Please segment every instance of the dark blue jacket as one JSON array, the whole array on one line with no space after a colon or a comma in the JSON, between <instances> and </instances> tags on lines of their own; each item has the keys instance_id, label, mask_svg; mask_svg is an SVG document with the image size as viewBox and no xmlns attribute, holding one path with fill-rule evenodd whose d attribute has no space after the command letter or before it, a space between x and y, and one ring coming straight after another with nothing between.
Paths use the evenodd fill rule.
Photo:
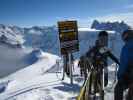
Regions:
<instances>
[{"instance_id":1,"label":"dark blue jacket","mask_svg":"<svg viewBox=\"0 0 133 100\"><path fill-rule=\"evenodd\" d=\"M118 70L118 74L117 75L119 80L121 78L127 69L129 64L129 62L133 62L133 40L129 40L129 42L128 40L122 49L120 57L120 65Z\"/></svg>"}]
</instances>

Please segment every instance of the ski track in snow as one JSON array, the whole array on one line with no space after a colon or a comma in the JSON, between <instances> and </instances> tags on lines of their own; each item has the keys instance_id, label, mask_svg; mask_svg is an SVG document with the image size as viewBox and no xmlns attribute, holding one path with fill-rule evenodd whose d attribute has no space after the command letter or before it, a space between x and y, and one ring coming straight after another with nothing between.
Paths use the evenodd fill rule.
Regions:
<instances>
[{"instance_id":1,"label":"ski track in snow","mask_svg":"<svg viewBox=\"0 0 133 100\"><path fill-rule=\"evenodd\" d=\"M9 97L7 97L4 99L2 100L8 100L14 97L27 92L31 91L35 89L43 88L44 89L54 85L58 85L57 82L61 81L59 80L51 82L44 83L46 82L38 84L37 84L27 87L24 88L16 91L8 94ZM45 85L44 86L44 84L45 84Z\"/></svg>"},{"instance_id":2,"label":"ski track in snow","mask_svg":"<svg viewBox=\"0 0 133 100\"><path fill-rule=\"evenodd\" d=\"M29 92L35 90L42 89L40 88L46 89L50 87L54 87L58 89L57 90L59 89L61 92L64 86L66 87L69 89L66 89L66 90L71 89L69 91L71 90L72 86L71 88L65 85L68 85L65 83L66 84L63 86L59 86L64 84L64 83L62 84L63 80L62 82L61 77L59 80L59 76L58 78L57 74L63 74L58 72L59 71L61 71L62 67L57 66L56 64L54 65L51 64L52 66L48 68L45 68L45 71L42 72L44 73L33 80L31 80L31 83L30 81L21 85L21 86L17 88L15 86L15 89L11 89L10 91L6 91L1 94L0 95L0 100L8 100L12 99L11 100L15 97L16 99L16 97ZM27 70L26 69L30 70L28 69L30 68L28 68L24 69L25 70L19 71L18 72L19 75L20 74L19 78L21 75L21 73ZM36 65L40 65L38 63L39 63L38 61L37 63ZM12 77L16 75L17 75L17 74L13 74L13 76ZM44 80L48 78L49 78L49 80ZM39 82L34 82L34 80L37 81ZM39 61L43 61L44 60L39 60ZM43 64L42 62L41 66ZM18 78L18 77L16 78L17 80ZM33 81L33 84L32 82Z\"/></svg>"},{"instance_id":3,"label":"ski track in snow","mask_svg":"<svg viewBox=\"0 0 133 100\"><path fill-rule=\"evenodd\" d=\"M7 95L0 95L0 97L6 97L1 99L2 100L9 100L13 98L26 93L34 90L41 89L48 89L48 87L52 87L57 86L58 88L58 86L62 81L58 79L57 80L48 82L43 82L35 84L30 85L32 84L28 85L30 86L23 87L20 89L7 93L5 94ZM57 78L55 74L57 73L55 73L56 71L57 68L58 70L57 65L55 65L45 71L43 74L43 78L45 78L47 76L53 75L51 77ZM106 92L105 100L113 100L112 97L113 97L113 93L112 92L114 91L110 91L110 94L109 91L107 94ZM74 97L69 100L75 100ZM113 69L109 69L112 71L113 71ZM48 100L50 100L49 98Z\"/></svg>"},{"instance_id":4,"label":"ski track in snow","mask_svg":"<svg viewBox=\"0 0 133 100\"><path fill-rule=\"evenodd\" d=\"M61 81L59 79L57 80L57 79L54 81L45 82L45 81L44 82L38 83L37 84L34 84L34 83L32 84L32 83L29 86L23 87L19 89L17 89L13 91L12 92L6 93L4 92L4 93L0 94L0 97L6 97L3 100L6 100L6 98L10 98L14 96L16 96L23 93L24 93L31 90L30 90L37 89L37 88L46 87L50 86L50 84L52 85L54 83L55 84L55 82L57 83L58 81ZM46 71L43 72L43 76L42 77L47 78L47 77L44 76L48 75L49 69L53 69L54 68L55 69L55 67L56 65L55 65L51 67L49 69L45 69ZM55 73L52 72L50 72L54 74L54 76L56 76ZM56 71L56 70L53 70ZM40 80L43 81L43 80ZM52 83L52 84L51 83ZM5 93L5 94L4 93Z\"/></svg>"}]
</instances>

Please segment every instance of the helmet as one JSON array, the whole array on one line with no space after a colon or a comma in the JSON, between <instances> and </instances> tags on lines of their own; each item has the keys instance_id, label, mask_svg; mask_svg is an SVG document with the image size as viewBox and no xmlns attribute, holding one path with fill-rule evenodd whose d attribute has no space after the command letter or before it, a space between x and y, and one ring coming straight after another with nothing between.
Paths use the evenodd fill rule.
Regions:
<instances>
[{"instance_id":1,"label":"helmet","mask_svg":"<svg viewBox=\"0 0 133 100\"><path fill-rule=\"evenodd\" d=\"M98 35L98 37L104 36L108 36L108 33L105 31L100 31Z\"/></svg>"},{"instance_id":2,"label":"helmet","mask_svg":"<svg viewBox=\"0 0 133 100\"><path fill-rule=\"evenodd\" d=\"M96 46L100 45L99 44L99 40L96 40L95 43Z\"/></svg>"},{"instance_id":3,"label":"helmet","mask_svg":"<svg viewBox=\"0 0 133 100\"><path fill-rule=\"evenodd\" d=\"M104 31L100 31L98 35L98 39L101 46L107 46L108 44L108 32Z\"/></svg>"},{"instance_id":4,"label":"helmet","mask_svg":"<svg viewBox=\"0 0 133 100\"><path fill-rule=\"evenodd\" d=\"M122 37L123 41L127 41L131 39L133 39L133 30L131 29L127 29L129 30L125 30L122 34Z\"/></svg>"}]
</instances>

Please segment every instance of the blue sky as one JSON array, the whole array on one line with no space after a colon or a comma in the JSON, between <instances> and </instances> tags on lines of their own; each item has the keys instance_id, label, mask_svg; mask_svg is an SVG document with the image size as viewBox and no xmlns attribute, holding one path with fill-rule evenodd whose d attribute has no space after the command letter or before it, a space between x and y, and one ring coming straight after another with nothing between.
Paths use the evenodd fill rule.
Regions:
<instances>
[{"instance_id":1,"label":"blue sky","mask_svg":"<svg viewBox=\"0 0 133 100\"><path fill-rule=\"evenodd\" d=\"M0 23L5 24L11 24L21 26L32 26L37 25L42 26L47 25L56 25L57 21L62 20L66 20L73 19L78 20L79 26L83 27L87 27L91 24L92 20L97 19L102 21L107 20L113 21L116 20L125 20L127 23L132 24L133 8L133 0L0 0Z\"/></svg>"}]
</instances>

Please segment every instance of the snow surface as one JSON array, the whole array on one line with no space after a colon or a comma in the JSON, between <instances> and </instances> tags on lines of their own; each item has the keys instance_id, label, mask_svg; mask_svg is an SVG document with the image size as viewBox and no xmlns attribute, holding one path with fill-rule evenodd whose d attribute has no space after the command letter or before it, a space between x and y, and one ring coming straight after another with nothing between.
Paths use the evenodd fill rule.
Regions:
<instances>
[{"instance_id":1,"label":"snow surface","mask_svg":"<svg viewBox=\"0 0 133 100\"><path fill-rule=\"evenodd\" d=\"M38 54L39 60L38 58L37 62L15 73L10 75L2 80L0 81L3 82L8 82L6 89L3 93L0 94L0 100L75 100L79 92L81 85L82 87L83 80L84 79L79 76L79 68L77 67L78 61L79 60L75 60L74 65L74 83L72 86L70 83L70 79L67 77L65 77L65 80L61 81L62 75L62 69L62 65L60 59L61 61L61 58L55 55L49 54L50 53L45 53L41 51L42 52ZM110 87L112 86L114 78L115 78L114 74L115 68L115 64L114 64L109 67L110 73L110 81L109 83ZM112 100L113 93L106 93L105 100ZM60 65L58 67L58 60Z\"/></svg>"},{"instance_id":2,"label":"snow surface","mask_svg":"<svg viewBox=\"0 0 133 100\"><path fill-rule=\"evenodd\" d=\"M60 61L60 57L48 53L40 52L42 53L38 55L39 57L38 61L35 63L15 73L10 75L2 80L1 80L2 82L7 81L8 83L5 92L1 93L0 96L0 100L39 100L71 100L75 98L79 92L79 91L81 84L79 85L78 81L74 81L74 85L71 86L69 83L70 83L70 79L67 77L66 76L64 81L61 80L62 76L62 73L56 73L57 71L61 71L62 68L57 66L57 61ZM51 71L52 69L56 69L55 70ZM77 65L77 61L75 64ZM75 71L75 75L77 74ZM76 80L76 78L74 79Z\"/></svg>"}]
</instances>

